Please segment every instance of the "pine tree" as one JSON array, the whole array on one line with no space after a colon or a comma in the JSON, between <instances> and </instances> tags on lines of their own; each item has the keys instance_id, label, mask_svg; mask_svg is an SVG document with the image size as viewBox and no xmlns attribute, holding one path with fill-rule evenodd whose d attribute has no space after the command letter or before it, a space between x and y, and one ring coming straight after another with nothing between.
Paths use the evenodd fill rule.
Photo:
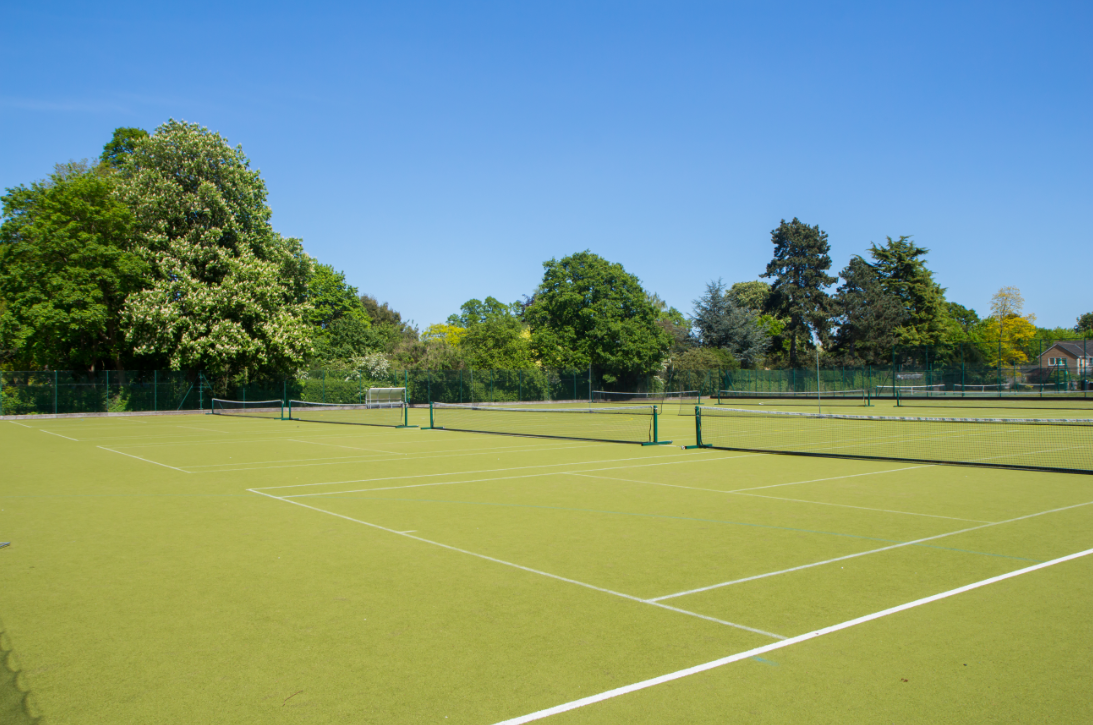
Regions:
<instances>
[{"instance_id":1,"label":"pine tree","mask_svg":"<svg viewBox=\"0 0 1093 725\"><path fill-rule=\"evenodd\" d=\"M778 227L772 231L772 242L775 246L774 256L762 277L774 278L766 311L787 320L782 334L790 338L790 366L798 365L798 344L808 344L814 335L821 344L827 341L833 307L830 297L824 289L837 281L828 274L831 264L827 234L815 226L811 227L795 218L789 224L783 219Z\"/></svg>"}]
</instances>

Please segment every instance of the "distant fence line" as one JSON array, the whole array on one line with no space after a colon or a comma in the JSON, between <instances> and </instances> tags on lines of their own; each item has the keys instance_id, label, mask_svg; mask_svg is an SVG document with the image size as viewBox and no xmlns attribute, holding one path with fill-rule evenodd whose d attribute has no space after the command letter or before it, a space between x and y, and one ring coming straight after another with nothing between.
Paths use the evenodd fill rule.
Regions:
<instances>
[{"instance_id":1,"label":"distant fence line","mask_svg":"<svg viewBox=\"0 0 1093 725\"><path fill-rule=\"evenodd\" d=\"M992 364L962 355L954 363L952 350L942 365L929 348L893 350L892 364L767 370L673 370L611 378L594 369L572 370L535 368L524 370L392 370L378 377L362 371L327 368L303 372L294 376L225 387L215 385L200 372L158 371L100 371L93 373L66 371L0 372L0 415L209 410L211 398L219 396L239 400L300 400L335 403L364 403L368 387L405 387L410 404L582 400L590 400L595 390L647 392L695 391L712 397L719 390L777 391L869 390L872 397L891 397L898 386L942 386L947 390L977 390L981 392L1040 394L1077 391L1093 397L1093 341L1067 340L1065 347L1046 341L1007 363Z\"/></svg>"}]
</instances>

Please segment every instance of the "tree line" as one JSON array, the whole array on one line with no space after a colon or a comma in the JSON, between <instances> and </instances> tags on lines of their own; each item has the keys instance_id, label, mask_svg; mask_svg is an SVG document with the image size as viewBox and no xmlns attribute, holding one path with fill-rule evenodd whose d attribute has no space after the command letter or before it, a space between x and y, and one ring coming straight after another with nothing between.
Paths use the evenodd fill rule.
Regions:
<instances>
[{"instance_id":1,"label":"tree line","mask_svg":"<svg viewBox=\"0 0 1093 725\"><path fill-rule=\"evenodd\" d=\"M671 307L619 264L585 251L545 262L541 284L521 300L507 304L492 297L469 300L445 321L420 330L390 306L348 284L344 273L305 254L302 242L273 231L264 181L238 146L199 125L171 120L151 133L135 128L117 128L96 162L59 163L49 178L6 190L0 231L0 368L10 370L165 369L203 371L225 381L240 382L288 374L310 367L340 367L380 374L392 366L427 369L596 368L609 382L670 367L685 369L802 366L818 355L823 364L886 364L895 348L928 347L943 357L968 344L1002 339L1006 345L972 345L985 356L1016 358L1026 341L1093 333L1093 312L1080 316L1073 330L1045 330L1024 313L1019 289L1003 288L995 297L988 318L947 299L926 263L927 250L905 235L871 247L833 277L827 233L795 218L771 232L772 259L758 279L735 283L709 282L687 315Z\"/></svg>"}]
</instances>

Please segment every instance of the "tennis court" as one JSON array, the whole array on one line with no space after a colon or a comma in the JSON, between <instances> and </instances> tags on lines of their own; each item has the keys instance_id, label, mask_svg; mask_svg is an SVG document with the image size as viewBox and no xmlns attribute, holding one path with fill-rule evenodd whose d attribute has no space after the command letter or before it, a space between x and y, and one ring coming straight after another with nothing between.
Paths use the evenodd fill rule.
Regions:
<instances>
[{"instance_id":1,"label":"tennis court","mask_svg":"<svg viewBox=\"0 0 1093 725\"><path fill-rule=\"evenodd\" d=\"M382 424L352 425L352 409L315 410L309 420L213 415L0 420L0 541L13 541L1 554L0 619L12 676L0 684L0 713L29 694L29 709L50 723L139 722L613 723L618 722L1077 722L1090 720L1088 653L1093 645L1093 475L695 448L695 416L659 414L656 446L636 445L653 434L641 405L615 414L566 414L561 437L539 438L441 429L446 414L454 427L488 427L442 411L415 408ZM575 439L597 425L632 444ZM536 413L522 430L550 434L550 414ZM906 415L887 402L876 401L866 415Z\"/></svg>"}]
</instances>

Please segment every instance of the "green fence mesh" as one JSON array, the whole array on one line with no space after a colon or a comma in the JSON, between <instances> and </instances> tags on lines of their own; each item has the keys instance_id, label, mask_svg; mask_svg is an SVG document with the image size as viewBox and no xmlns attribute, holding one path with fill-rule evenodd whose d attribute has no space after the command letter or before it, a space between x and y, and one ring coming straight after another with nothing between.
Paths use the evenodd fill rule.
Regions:
<instances>
[{"instance_id":1,"label":"green fence mesh","mask_svg":"<svg viewBox=\"0 0 1093 725\"><path fill-rule=\"evenodd\" d=\"M770 392L798 392L868 390L873 400L899 399L901 405L950 403L967 404L971 401L1060 398L1093 402L1093 340L1076 339L970 343L944 348L897 348L888 364L822 368L758 370L665 370L655 373L610 377L597 370L392 370L378 377L362 371L330 368L305 371L290 377L253 381L245 385L227 385L198 373L169 371L31 372L0 372L0 415L143 411L208 410L213 397L236 400L294 400L338 404L363 404L369 387L405 387L410 405L589 400L594 390L649 393L697 391L704 397L716 398L719 391Z\"/></svg>"}]
</instances>

